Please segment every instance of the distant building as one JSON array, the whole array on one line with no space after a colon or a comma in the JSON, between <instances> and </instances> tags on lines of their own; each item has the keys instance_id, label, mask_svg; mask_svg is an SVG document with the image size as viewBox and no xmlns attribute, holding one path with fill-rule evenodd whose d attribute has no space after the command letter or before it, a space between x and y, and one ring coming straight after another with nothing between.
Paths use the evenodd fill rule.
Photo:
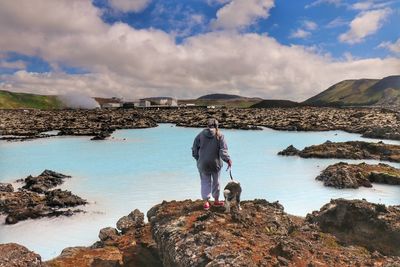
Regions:
<instances>
[{"instance_id":1,"label":"distant building","mask_svg":"<svg viewBox=\"0 0 400 267\"><path fill-rule=\"evenodd\" d=\"M118 108L122 107L122 103L103 103L101 106L101 108Z\"/></svg>"},{"instance_id":2,"label":"distant building","mask_svg":"<svg viewBox=\"0 0 400 267\"><path fill-rule=\"evenodd\" d=\"M151 102L152 104L160 106L172 106L174 107L178 106L178 101L176 98L170 97L150 97L152 98L148 98L144 99L147 100Z\"/></svg>"},{"instance_id":3,"label":"distant building","mask_svg":"<svg viewBox=\"0 0 400 267\"><path fill-rule=\"evenodd\" d=\"M123 107L126 108L138 108L151 107L151 102L147 100L143 99L136 99L138 100L134 100L124 101L123 103Z\"/></svg>"},{"instance_id":4,"label":"distant building","mask_svg":"<svg viewBox=\"0 0 400 267\"><path fill-rule=\"evenodd\" d=\"M151 106L151 102L147 100L141 99L139 102L138 107L149 107Z\"/></svg>"}]
</instances>

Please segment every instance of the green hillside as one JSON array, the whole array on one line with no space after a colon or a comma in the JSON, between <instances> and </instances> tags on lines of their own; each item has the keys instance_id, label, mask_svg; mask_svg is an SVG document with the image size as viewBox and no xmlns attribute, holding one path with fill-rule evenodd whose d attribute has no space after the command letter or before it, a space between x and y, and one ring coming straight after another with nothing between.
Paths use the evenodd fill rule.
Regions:
<instances>
[{"instance_id":1,"label":"green hillside","mask_svg":"<svg viewBox=\"0 0 400 267\"><path fill-rule=\"evenodd\" d=\"M321 93L305 101L304 104L319 105L376 105L391 106L400 104L400 76L390 76L380 80L372 79L347 80L337 83Z\"/></svg>"},{"instance_id":2,"label":"green hillside","mask_svg":"<svg viewBox=\"0 0 400 267\"><path fill-rule=\"evenodd\" d=\"M31 108L40 109L56 109L62 107L62 103L58 100L56 96L52 96L40 95L24 93L18 93L0 90L0 108L3 109Z\"/></svg>"}]
</instances>

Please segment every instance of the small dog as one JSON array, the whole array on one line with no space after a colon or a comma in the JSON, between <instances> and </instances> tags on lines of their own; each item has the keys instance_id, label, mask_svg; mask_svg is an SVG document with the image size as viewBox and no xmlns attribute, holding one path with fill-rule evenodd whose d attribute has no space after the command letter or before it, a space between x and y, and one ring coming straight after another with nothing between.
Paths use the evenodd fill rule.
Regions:
<instances>
[{"instance_id":1,"label":"small dog","mask_svg":"<svg viewBox=\"0 0 400 267\"><path fill-rule=\"evenodd\" d=\"M240 206L240 198L242 190L240 183L232 179L225 187L224 189L225 205L226 210L225 211L226 213L230 213L230 208L233 200L235 199L239 210L242 210Z\"/></svg>"}]
</instances>

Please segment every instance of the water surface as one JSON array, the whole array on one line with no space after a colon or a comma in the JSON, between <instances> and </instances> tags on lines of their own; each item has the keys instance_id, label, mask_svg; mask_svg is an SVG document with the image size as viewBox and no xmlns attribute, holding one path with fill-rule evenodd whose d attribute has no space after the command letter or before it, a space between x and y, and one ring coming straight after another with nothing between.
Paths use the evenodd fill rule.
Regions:
<instances>
[{"instance_id":1,"label":"water surface","mask_svg":"<svg viewBox=\"0 0 400 267\"><path fill-rule=\"evenodd\" d=\"M201 129L175 127L170 124L163 124L156 128L116 131L109 140L91 142L89 137L58 137L22 142L0 142L0 182L10 182L28 175L39 175L45 168L73 176L61 188L70 190L76 194L89 200L91 204L83 208L89 212L67 218L63 217L57 218L24 221L12 226L0 225L0 243L15 242L22 244L42 255L45 260L57 256L63 248L70 246L89 245L96 241L99 230L104 227L114 226L119 217L126 215L135 208L145 211L163 200L199 199L200 195L200 184L195 162L191 156L191 147L194 137ZM400 186L375 185L371 188L367 188L339 190L325 187L314 179L326 166L340 161L335 159L307 159L277 156L277 152L292 144L300 149L313 144L317 144L330 140L335 142L356 140L379 141L378 139L365 139L356 134L352 134L340 131L318 132L290 132L265 129L261 131L223 130L227 140L233 162L233 174L241 182L243 189L242 199L264 198L270 201L280 200L288 213L304 216L309 212L318 209L332 198L366 199L372 202L388 204L400 204ZM229 181L228 173L222 172L222 184ZM383 142L399 144L396 140ZM389 163L393 166L400 168L400 164ZM362 161L345 160L356 163ZM372 163L377 161L366 161Z\"/></svg>"}]
</instances>

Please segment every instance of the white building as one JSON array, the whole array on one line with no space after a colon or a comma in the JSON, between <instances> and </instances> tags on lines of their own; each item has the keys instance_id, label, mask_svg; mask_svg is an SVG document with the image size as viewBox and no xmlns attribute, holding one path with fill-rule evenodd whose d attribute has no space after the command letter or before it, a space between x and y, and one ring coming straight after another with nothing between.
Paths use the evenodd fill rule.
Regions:
<instances>
[{"instance_id":1,"label":"white building","mask_svg":"<svg viewBox=\"0 0 400 267\"><path fill-rule=\"evenodd\" d=\"M178 106L178 100L176 98L170 97L153 97L151 98L146 98L146 100L148 100L155 104L155 105L166 106L174 106L174 107Z\"/></svg>"}]
</instances>

